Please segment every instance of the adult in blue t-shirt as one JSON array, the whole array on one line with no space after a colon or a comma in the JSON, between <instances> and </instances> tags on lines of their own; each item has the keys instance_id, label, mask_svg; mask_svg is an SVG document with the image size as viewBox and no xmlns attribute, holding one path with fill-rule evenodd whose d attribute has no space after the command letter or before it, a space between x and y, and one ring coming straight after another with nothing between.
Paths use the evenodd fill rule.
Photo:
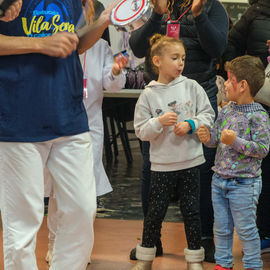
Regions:
<instances>
[{"instance_id":1,"label":"adult in blue t-shirt","mask_svg":"<svg viewBox=\"0 0 270 270\"><path fill-rule=\"evenodd\" d=\"M0 187L0 204L3 227L4 263L6 270L38 270L35 255L36 236L43 219L43 195L44 191L43 182L44 178L43 169L47 165L54 179L54 189L57 200L59 221L51 269L64 270L85 270L90 255L91 245L89 238L93 237L93 223L96 207L96 199L92 160L92 147L89 132L87 116L83 104L83 75L78 55L92 46L101 36L103 32L110 23L110 9L105 10L97 20L80 39L75 33L77 23L82 13L82 7L81 0L24 0L19 16L15 20L8 22L0 21Z\"/></svg>"}]
</instances>

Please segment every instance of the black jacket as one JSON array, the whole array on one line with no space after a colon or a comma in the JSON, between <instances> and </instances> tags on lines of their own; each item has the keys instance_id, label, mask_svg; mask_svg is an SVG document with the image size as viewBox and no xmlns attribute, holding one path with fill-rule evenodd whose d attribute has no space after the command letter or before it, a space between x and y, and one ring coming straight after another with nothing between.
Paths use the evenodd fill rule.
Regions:
<instances>
[{"instance_id":1,"label":"black jacket","mask_svg":"<svg viewBox=\"0 0 270 270\"><path fill-rule=\"evenodd\" d=\"M184 75L199 82L205 90L209 98L217 94L216 77L216 61L217 57L221 56L227 45L228 23L228 18L225 10L218 0L208 0L206 5L204 6L202 14L194 19L190 10L180 19L180 34L179 36L183 41L186 51L186 60L183 75ZM157 79L157 75L153 73L151 61L149 57L150 48L149 39L153 34L157 33L166 34L166 27L165 16L159 15L153 12L152 16L145 25L132 33L129 40L130 46L135 56L140 58L145 57L145 79L146 83L154 79ZM179 8L175 7L171 19L176 20L179 16Z\"/></svg>"},{"instance_id":2,"label":"black jacket","mask_svg":"<svg viewBox=\"0 0 270 270\"><path fill-rule=\"evenodd\" d=\"M260 0L251 6L250 6L247 11L243 14L241 18L234 26L229 33L228 45L226 50L223 56L223 61L227 61L231 60L236 57L242 55L247 54L260 57L266 67L267 64L268 48L265 41L270 40L270 0Z\"/></svg>"}]
</instances>

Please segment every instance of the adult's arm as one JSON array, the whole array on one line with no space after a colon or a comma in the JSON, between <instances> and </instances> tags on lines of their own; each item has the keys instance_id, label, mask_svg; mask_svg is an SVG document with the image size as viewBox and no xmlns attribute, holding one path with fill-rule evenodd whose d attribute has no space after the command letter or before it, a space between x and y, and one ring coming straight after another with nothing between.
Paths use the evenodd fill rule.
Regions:
<instances>
[{"instance_id":1,"label":"adult's arm","mask_svg":"<svg viewBox=\"0 0 270 270\"><path fill-rule=\"evenodd\" d=\"M195 22L197 29L201 46L206 53L212 57L217 57L221 56L225 49L227 44L227 39L229 27L229 23L226 11L222 5L219 1L213 1L212 7L208 14L208 15L203 12L195 18Z\"/></svg>"},{"instance_id":2,"label":"adult's arm","mask_svg":"<svg viewBox=\"0 0 270 270\"><path fill-rule=\"evenodd\" d=\"M256 11L252 5L241 17L239 21L233 26L229 33L228 40L228 45L223 55L223 60L224 62L229 61L233 59L238 56L244 55L246 51L247 45L247 40L249 28L249 23L255 15Z\"/></svg>"},{"instance_id":3,"label":"adult's arm","mask_svg":"<svg viewBox=\"0 0 270 270\"><path fill-rule=\"evenodd\" d=\"M77 35L72 33L62 32L51 36L38 38L21 37L13 36L8 36L0 34L0 55L13 55L35 53L39 53L55 57L60 57L64 58L71 54L77 47L79 41Z\"/></svg>"},{"instance_id":4,"label":"adult's arm","mask_svg":"<svg viewBox=\"0 0 270 270\"><path fill-rule=\"evenodd\" d=\"M154 11L153 12L149 20L140 28L135 31L132 32L129 41L130 47L132 51L136 57L141 58L145 57L147 51L150 47L149 39L152 35L156 33L160 33L161 29L161 24L163 15L159 14Z\"/></svg>"},{"instance_id":5,"label":"adult's arm","mask_svg":"<svg viewBox=\"0 0 270 270\"><path fill-rule=\"evenodd\" d=\"M78 53L80 54L84 53L87 49L91 48L101 37L106 28L111 24L110 18L111 12L113 8L116 4L118 2L115 2L103 11L99 17L93 24L89 25L86 26L78 31L77 32L79 38Z\"/></svg>"},{"instance_id":6,"label":"adult's arm","mask_svg":"<svg viewBox=\"0 0 270 270\"><path fill-rule=\"evenodd\" d=\"M154 7L153 12L150 18L147 23L136 31L132 32L129 42L131 48L133 52L136 57L141 58L145 57L148 50L150 46L149 39L152 35L156 33L160 33L162 18L167 6L167 0L153 0L151 1Z\"/></svg>"}]
</instances>

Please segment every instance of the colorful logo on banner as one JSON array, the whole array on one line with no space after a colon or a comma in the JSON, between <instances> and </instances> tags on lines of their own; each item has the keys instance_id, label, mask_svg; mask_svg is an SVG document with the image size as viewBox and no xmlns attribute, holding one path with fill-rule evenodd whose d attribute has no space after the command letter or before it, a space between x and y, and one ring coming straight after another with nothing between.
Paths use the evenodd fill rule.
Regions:
<instances>
[{"instance_id":1,"label":"colorful logo on banner","mask_svg":"<svg viewBox=\"0 0 270 270\"><path fill-rule=\"evenodd\" d=\"M73 2L69 0L31 0L26 8L23 9L22 24L23 30L26 36L31 37L41 37L48 36L54 34L58 32L65 32L63 31L74 33L75 29L74 23L72 23L71 14L73 13L71 3Z\"/></svg>"}]
</instances>

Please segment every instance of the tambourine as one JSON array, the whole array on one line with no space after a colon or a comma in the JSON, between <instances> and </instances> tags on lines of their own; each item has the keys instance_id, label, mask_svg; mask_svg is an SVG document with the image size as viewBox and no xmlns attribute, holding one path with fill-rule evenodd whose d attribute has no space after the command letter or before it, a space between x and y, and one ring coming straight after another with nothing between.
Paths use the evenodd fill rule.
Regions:
<instances>
[{"instance_id":1,"label":"tambourine","mask_svg":"<svg viewBox=\"0 0 270 270\"><path fill-rule=\"evenodd\" d=\"M5 11L9 8L9 6L13 4L14 1L15 3L15 0L0 0L0 17L3 17L5 15Z\"/></svg>"},{"instance_id":2,"label":"tambourine","mask_svg":"<svg viewBox=\"0 0 270 270\"><path fill-rule=\"evenodd\" d=\"M122 0L114 7L111 13L111 20L112 24L116 27L117 30L122 31L131 32L139 28L146 23L149 19L151 15L152 11L152 5L150 4L150 0Z\"/></svg>"}]
</instances>

